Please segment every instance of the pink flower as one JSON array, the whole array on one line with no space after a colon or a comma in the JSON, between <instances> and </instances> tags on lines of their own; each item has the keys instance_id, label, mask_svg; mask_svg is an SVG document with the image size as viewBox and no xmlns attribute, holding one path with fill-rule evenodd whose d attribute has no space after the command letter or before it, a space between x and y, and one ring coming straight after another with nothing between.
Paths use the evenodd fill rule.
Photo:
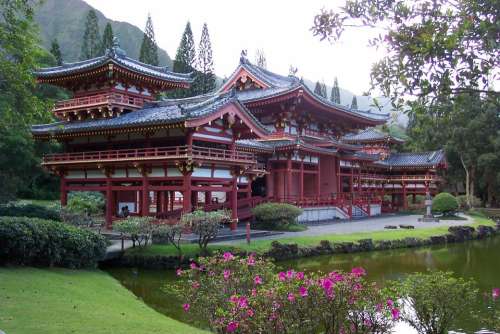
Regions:
<instances>
[{"instance_id":1,"label":"pink flower","mask_svg":"<svg viewBox=\"0 0 500 334\"><path fill-rule=\"evenodd\" d=\"M252 289L251 292L251 294L254 298L257 294L257 290L256 289Z\"/></svg>"},{"instance_id":2,"label":"pink flower","mask_svg":"<svg viewBox=\"0 0 500 334\"><path fill-rule=\"evenodd\" d=\"M254 315L254 311L252 309L248 309L247 312L248 317L252 317Z\"/></svg>"},{"instance_id":3,"label":"pink flower","mask_svg":"<svg viewBox=\"0 0 500 334\"><path fill-rule=\"evenodd\" d=\"M306 287L302 286L299 289L299 293L301 296L302 297L307 297L308 295L308 291Z\"/></svg>"},{"instance_id":4,"label":"pink flower","mask_svg":"<svg viewBox=\"0 0 500 334\"><path fill-rule=\"evenodd\" d=\"M287 298L292 304L295 300L295 295L293 293L289 293L287 297Z\"/></svg>"},{"instance_id":5,"label":"pink flower","mask_svg":"<svg viewBox=\"0 0 500 334\"><path fill-rule=\"evenodd\" d=\"M368 327L371 327L372 325L372 323L370 319L365 319L364 321L364 325Z\"/></svg>"},{"instance_id":6,"label":"pink flower","mask_svg":"<svg viewBox=\"0 0 500 334\"><path fill-rule=\"evenodd\" d=\"M238 301L238 306L239 308L243 308L243 309L248 307L248 302L247 298L243 296L244 297L240 297Z\"/></svg>"},{"instance_id":7,"label":"pink flower","mask_svg":"<svg viewBox=\"0 0 500 334\"><path fill-rule=\"evenodd\" d=\"M345 277L341 274L334 271L332 272L330 272L328 276L331 279L335 282L338 282L343 280L344 278Z\"/></svg>"},{"instance_id":8,"label":"pink flower","mask_svg":"<svg viewBox=\"0 0 500 334\"><path fill-rule=\"evenodd\" d=\"M230 270L227 269L223 271L223 276L225 280L228 280L230 276L231 273Z\"/></svg>"},{"instance_id":9,"label":"pink flower","mask_svg":"<svg viewBox=\"0 0 500 334\"><path fill-rule=\"evenodd\" d=\"M493 288L492 291L492 298L496 300L496 299L500 297L500 288Z\"/></svg>"},{"instance_id":10,"label":"pink flower","mask_svg":"<svg viewBox=\"0 0 500 334\"><path fill-rule=\"evenodd\" d=\"M189 303L185 303L184 305L183 303L183 308L185 312L188 312L190 308L190 304Z\"/></svg>"},{"instance_id":11,"label":"pink flower","mask_svg":"<svg viewBox=\"0 0 500 334\"><path fill-rule=\"evenodd\" d=\"M394 320L398 320L400 316L400 312L399 309L395 308L394 307L391 311L392 315L392 319Z\"/></svg>"},{"instance_id":12,"label":"pink flower","mask_svg":"<svg viewBox=\"0 0 500 334\"><path fill-rule=\"evenodd\" d=\"M239 299L237 296L238 295L232 295L229 299L229 301L235 304L238 303Z\"/></svg>"},{"instance_id":13,"label":"pink flower","mask_svg":"<svg viewBox=\"0 0 500 334\"><path fill-rule=\"evenodd\" d=\"M252 266L256 265L255 264L255 258L251 255L250 255L247 260L247 265Z\"/></svg>"},{"instance_id":14,"label":"pink flower","mask_svg":"<svg viewBox=\"0 0 500 334\"><path fill-rule=\"evenodd\" d=\"M232 333L232 332L236 331L239 325L238 322L231 321L227 326L226 330L228 333Z\"/></svg>"},{"instance_id":15,"label":"pink flower","mask_svg":"<svg viewBox=\"0 0 500 334\"><path fill-rule=\"evenodd\" d=\"M198 268L197 264L193 262L190 264L190 268L193 269L193 270Z\"/></svg>"},{"instance_id":16,"label":"pink flower","mask_svg":"<svg viewBox=\"0 0 500 334\"><path fill-rule=\"evenodd\" d=\"M262 284L262 278L258 275L257 274L254 278L254 283L255 285L259 285Z\"/></svg>"},{"instance_id":17,"label":"pink flower","mask_svg":"<svg viewBox=\"0 0 500 334\"><path fill-rule=\"evenodd\" d=\"M286 274L284 272L280 272L278 275L278 279L281 281L285 281L286 279Z\"/></svg>"},{"instance_id":18,"label":"pink flower","mask_svg":"<svg viewBox=\"0 0 500 334\"><path fill-rule=\"evenodd\" d=\"M234 259L234 258L233 254L229 252L225 252L223 255L224 261L226 262Z\"/></svg>"},{"instance_id":19,"label":"pink flower","mask_svg":"<svg viewBox=\"0 0 500 334\"><path fill-rule=\"evenodd\" d=\"M197 281L196 281L192 283L192 288L194 289L198 289L200 287L200 283Z\"/></svg>"},{"instance_id":20,"label":"pink flower","mask_svg":"<svg viewBox=\"0 0 500 334\"><path fill-rule=\"evenodd\" d=\"M182 269L180 268L179 267L176 271L176 275L179 276L183 275L182 274Z\"/></svg>"},{"instance_id":21,"label":"pink flower","mask_svg":"<svg viewBox=\"0 0 500 334\"><path fill-rule=\"evenodd\" d=\"M301 280L304 279L304 272L297 272L295 277L296 277L297 280Z\"/></svg>"},{"instance_id":22,"label":"pink flower","mask_svg":"<svg viewBox=\"0 0 500 334\"><path fill-rule=\"evenodd\" d=\"M359 277L366 275L366 271L362 268L360 267L356 267L352 269L351 272L354 276Z\"/></svg>"},{"instance_id":23,"label":"pink flower","mask_svg":"<svg viewBox=\"0 0 500 334\"><path fill-rule=\"evenodd\" d=\"M394 303L392 299L388 299L387 302L387 306L391 308L394 306Z\"/></svg>"},{"instance_id":24,"label":"pink flower","mask_svg":"<svg viewBox=\"0 0 500 334\"><path fill-rule=\"evenodd\" d=\"M327 278L321 281L321 284L324 290L327 291L331 289L332 289L333 285L333 284L332 280L331 280Z\"/></svg>"},{"instance_id":25,"label":"pink flower","mask_svg":"<svg viewBox=\"0 0 500 334\"><path fill-rule=\"evenodd\" d=\"M286 273L286 278L291 279L293 279L295 275L295 271L293 270L288 270Z\"/></svg>"}]
</instances>

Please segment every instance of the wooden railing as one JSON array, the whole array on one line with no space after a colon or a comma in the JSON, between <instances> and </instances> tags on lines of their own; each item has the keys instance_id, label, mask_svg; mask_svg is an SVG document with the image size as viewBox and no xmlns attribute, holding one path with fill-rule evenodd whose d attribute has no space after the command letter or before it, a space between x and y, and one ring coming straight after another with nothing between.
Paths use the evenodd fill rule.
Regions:
<instances>
[{"instance_id":1,"label":"wooden railing","mask_svg":"<svg viewBox=\"0 0 500 334\"><path fill-rule=\"evenodd\" d=\"M275 197L270 200L276 202L288 203L303 207L337 206L369 204L381 204L381 198L373 193L365 192L358 192L356 193L334 193L330 195L314 196L306 196L302 198L298 196Z\"/></svg>"},{"instance_id":2,"label":"wooden railing","mask_svg":"<svg viewBox=\"0 0 500 334\"><path fill-rule=\"evenodd\" d=\"M378 180L401 181L436 181L441 179L438 175L391 175L371 174L361 174L361 179L364 180ZM360 175L358 174L354 174L354 177L358 177Z\"/></svg>"},{"instance_id":3,"label":"wooden railing","mask_svg":"<svg viewBox=\"0 0 500 334\"><path fill-rule=\"evenodd\" d=\"M137 107L141 107L144 105L145 99L132 96L124 94L116 93L103 93L105 94L100 94L89 96L65 100L57 102L53 111L58 112L79 107L88 107L105 104L119 104L129 106Z\"/></svg>"},{"instance_id":4,"label":"wooden railing","mask_svg":"<svg viewBox=\"0 0 500 334\"><path fill-rule=\"evenodd\" d=\"M186 158L216 160L237 161L242 162L255 163L255 157L252 153L214 148L200 147L194 146L190 148L187 146L177 146L173 147L161 147L134 149L126 149L99 151L81 152L54 154L44 156L43 161L44 164L70 163L75 162L126 161L124 160L148 160L163 159Z\"/></svg>"}]
</instances>

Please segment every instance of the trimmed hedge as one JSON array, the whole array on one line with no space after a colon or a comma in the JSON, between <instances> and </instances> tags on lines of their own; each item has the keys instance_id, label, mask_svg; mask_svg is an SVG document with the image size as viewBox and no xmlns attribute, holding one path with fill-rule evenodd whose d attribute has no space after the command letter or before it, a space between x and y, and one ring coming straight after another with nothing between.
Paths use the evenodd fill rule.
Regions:
<instances>
[{"instance_id":1,"label":"trimmed hedge","mask_svg":"<svg viewBox=\"0 0 500 334\"><path fill-rule=\"evenodd\" d=\"M43 219L59 221L61 220L59 211L54 209L32 204L19 205L12 204L0 205L0 216L21 217L39 218Z\"/></svg>"},{"instance_id":2,"label":"trimmed hedge","mask_svg":"<svg viewBox=\"0 0 500 334\"><path fill-rule=\"evenodd\" d=\"M280 229L285 227L288 225L295 223L297 218L302 214L303 210L291 204L281 203L270 203L258 204L256 207L252 209L252 213L254 214L257 224L264 228L273 229Z\"/></svg>"},{"instance_id":3,"label":"trimmed hedge","mask_svg":"<svg viewBox=\"0 0 500 334\"><path fill-rule=\"evenodd\" d=\"M42 266L56 266L72 268L96 267L98 261L104 257L107 244L104 237L88 230L84 230L59 222L35 218L19 217L0 217L0 264L8 264Z\"/></svg>"},{"instance_id":4,"label":"trimmed hedge","mask_svg":"<svg viewBox=\"0 0 500 334\"><path fill-rule=\"evenodd\" d=\"M449 193L443 192L435 196L433 200L432 207L433 212L445 215L452 215L456 213L458 209L459 205L457 199Z\"/></svg>"}]
</instances>

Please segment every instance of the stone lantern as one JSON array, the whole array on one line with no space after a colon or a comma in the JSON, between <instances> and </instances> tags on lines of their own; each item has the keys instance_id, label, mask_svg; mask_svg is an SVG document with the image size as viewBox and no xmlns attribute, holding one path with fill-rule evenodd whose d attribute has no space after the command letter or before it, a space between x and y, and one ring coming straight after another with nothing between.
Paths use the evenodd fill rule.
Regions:
<instances>
[{"instance_id":1,"label":"stone lantern","mask_svg":"<svg viewBox=\"0 0 500 334\"><path fill-rule=\"evenodd\" d=\"M423 217L418 219L419 222L439 222L439 219L434 217L432 214L431 210L432 208L432 196L431 196L429 191L427 191L426 194L424 203L426 210L426 211Z\"/></svg>"}]
</instances>

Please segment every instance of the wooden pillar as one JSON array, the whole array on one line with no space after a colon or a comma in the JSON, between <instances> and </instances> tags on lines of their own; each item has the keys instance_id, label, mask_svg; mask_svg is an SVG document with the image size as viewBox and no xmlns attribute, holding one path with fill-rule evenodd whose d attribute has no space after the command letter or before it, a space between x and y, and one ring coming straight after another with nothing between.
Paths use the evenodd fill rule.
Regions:
<instances>
[{"instance_id":1,"label":"wooden pillar","mask_svg":"<svg viewBox=\"0 0 500 334\"><path fill-rule=\"evenodd\" d=\"M321 176L320 159L322 158L318 157L317 169L316 186L316 191L318 202L321 196Z\"/></svg>"},{"instance_id":2,"label":"wooden pillar","mask_svg":"<svg viewBox=\"0 0 500 334\"><path fill-rule=\"evenodd\" d=\"M68 197L66 180L65 180L64 176L61 176L60 179L60 198L61 206L63 207L67 205L67 197Z\"/></svg>"},{"instance_id":3,"label":"wooden pillar","mask_svg":"<svg viewBox=\"0 0 500 334\"><path fill-rule=\"evenodd\" d=\"M352 163L351 162L351 166L350 181L350 189L351 197L354 190L353 180L354 178L354 172Z\"/></svg>"},{"instance_id":4,"label":"wooden pillar","mask_svg":"<svg viewBox=\"0 0 500 334\"><path fill-rule=\"evenodd\" d=\"M113 210L114 210L113 206L112 185L111 179L108 176L106 179L106 205L105 222L107 230L112 228L112 222Z\"/></svg>"},{"instance_id":5,"label":"wooden pillar","mask_svg":"<svg viewBox=\"0 0 500 334\"><path fill-rule=\"evenodd\" d=\"M192 195L191 186L191 178L192 172L188 171L190 172L184 172L183 179L183 213L187 213L191 212L192 208L192 202L191 193Z\"/></svg>"},{"instance_id":6,"label":"wooden pillar","mask_svg":"<svg viewBox=\"0 0 500 334\"><path fill-rule=\"evenodd\" d=\"M412 204L416 204L416 193L413 193L412 196Z\"/></svg>"},{"instance_id":7,"label":"wooden pillar","mask_svg":"<svg viewBox=\"0 0 500 334\"><path fill-rule=\"evenodd\" d=\"M300 166L300 172L299 191L299 202L302 203L304 199L304 163L303 159L301 159Z\"/></svg>"},{"instance_id":8,"label":"wooden pillar","mask_svg":"<svg viewBox=\"0 0 500 334\"><path fill-rule=\"evenodd\" d=\"M150 212L149 211L150 200L149 202L149 181L146 173L144 173L142 179L142 194L141 209L142 207L141 214L143 216L149 216Z\"/></svg>"},{"instance_id":9,"label":"wooden pillar","mask_svg":"<svg viewBox=\"0 0 500 334\"><path fill-rule=\"evenodd\" d=\"M337 185L337 193L341 193L342 191L342 181L340 173L340 160L337 156L336 161L336 167Z\"/></svg>"},{"instance_id":10,"label":"wooden pillar","mask_svg":"<svg viewBox=\"0 0 500 334\"><path fill-rule=\"evenodd\" d=\"M266 195L267 199L270 199L271 197L271 184L273 177L272 165L270 161L267 161L266 165L266 169L268 173L265 177L266 177Z\"/></svg>"},{"instance_id":11,"label":"wooden pillar","mask_svg":"<svg viewBox=\"0 0 500 334\"><path fill-rule=\"evenodd\" d=\"M407 193L406 189L406 185L403 181L402 188L403 186L403 207L405 210L408 209Z\"/></svg>"},{"instance_id":12,"label":"wooden pillar","mask_svg":"<svg viewBox=\"0 0 500 334\"><path fill-rule=\"evenodd\" d=\"M169 211L173 211L174 207L175 195L175 191L169 191L169 203L170 207Z\"/></svg>"},{"instance_id":13,"label":"wooden pillar","mask_svg":"<svg viewBox=\"0 0 500 334\"><path fill-rule=\"evenodd\" d=\"M288 155L286 169L285 175L286 187L285 197L287 198L286 202L291 202L292 200L292 190L291 192L292 184L292 164L291 155L292 154Z\"/></svg>"},{"instance_id":14,"label":"wooden pillar","mask_svg":"<svg viewBox=\"0 0 500 334\"><path fill-rule=\"evenodd\" d=\"M236 173L233 175L232 182L232 189L230 193L230 198L231 216L232 220L230 226L231 231L236 230L237 226L238 219L237 206L237 196L238 192L237 189L237 185L238 177Z\"/></svg>"},{"instance_id":15,"label":"wooden pillar","mask_svg":"<svg viewBox=\"0 0 500 334\"><path fill-rule=\"evenodd\" d=\"M210 204L212 203L212 192L210 191L205 191L205 204L209 205Z\"/></svg>"},{"instance_id":16,"label":"wooden pillar","mask_svg":"<svg viewBox=\"0 0 500 334\"><path fill-rule=\"evenodd\" d=\"M247 198L251 198L252 196L252 178L249 174L247 177Z\"/></svg>"}]
</instances>

